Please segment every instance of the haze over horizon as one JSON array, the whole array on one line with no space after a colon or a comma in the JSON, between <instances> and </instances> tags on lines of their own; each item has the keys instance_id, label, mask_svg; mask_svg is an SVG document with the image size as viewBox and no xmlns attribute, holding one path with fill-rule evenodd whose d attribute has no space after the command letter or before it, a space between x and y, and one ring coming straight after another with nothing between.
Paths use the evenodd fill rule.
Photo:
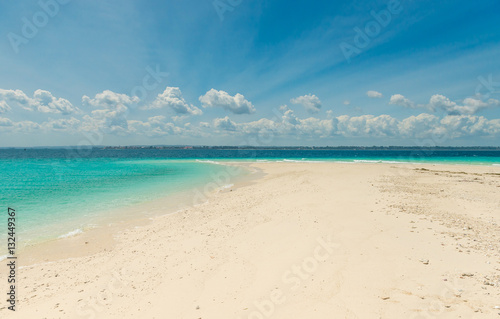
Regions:
<instances>
[{"instance_id":1,"label":"haze over horizon","mask_svg":"<svg viewBox=\"0 0 500 319\"><path fill-rule=\"evenodd\" d=\"M0 43L0 147L92 145L228 145L281 146L397 145L408 146L500 146L500 29L498 25L499 2L492 0L475 3L464 1L326 1L238 1L220 0L150 1L146 4L137 0L114 2L63 0L4 2L0 22L3 39Z\"/></svg>"}]
</instances>

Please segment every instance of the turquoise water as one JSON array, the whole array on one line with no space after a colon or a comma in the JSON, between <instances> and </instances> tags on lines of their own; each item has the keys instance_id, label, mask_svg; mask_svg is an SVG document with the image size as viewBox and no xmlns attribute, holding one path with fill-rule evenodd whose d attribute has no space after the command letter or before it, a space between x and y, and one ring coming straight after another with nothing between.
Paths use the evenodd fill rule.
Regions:
<instances>
[{"instance_id":1,"label":"turquoise water","mask_svg":"<svg viewBox=\"0 0 500 319\"><path fill-rule=\"evenodd\" d=\"M145 203L168 197L170 203L161 211L170 212L176 207L201 203L211 191L233 183L238 176L245 175L245 171L235 171L227 166L213 164L236 161L295 161L308 162L329 161L355 163L397 163L401 162L459 164L500 166L500 150L465 151L460 149L431 151L419 149L413 150L212 150L208 149L194 150L179 150L143 149L121 150L97 149L82 153L73 150L5 149L0 151L0 211L4 211L0 218L0 242L4 242L7 231L7 207L17 209L17 232L23 244L55 238L101 225L113 220L148 217L150 212L125 209L136 204ZM126 215L133 211L136 215Z\"/></svg>"},{"instance_id":2,"label":"turquoise water","mask_svg":"<svg viewBox=\"0 0 500 319\"><path fill-rule=\"evenodd\" d=\"M110 212L120 215L119 209L165 197L179 198L181 194L187 194L197 187L202 194L231 183L229 177L233 178L236 174L227 174L227 166L193 161L122 159L98 158L72 160L56 159L8 159L0 160L0 207L6 211L8 206L17 210L17 233L25 244L80 231L101 224ZM127 216L127 218L136 218L147 217L147 211L134 216ZM205 191L202 187L215 181L215 185ZM185 204L193 204L189 196L184 196ZM6 218L2 218L2 227L6 229ZM196 199L197 203L203 200L200 195ZM171 208L176 207L173 202Z\"/></svg>"}]
</instances>

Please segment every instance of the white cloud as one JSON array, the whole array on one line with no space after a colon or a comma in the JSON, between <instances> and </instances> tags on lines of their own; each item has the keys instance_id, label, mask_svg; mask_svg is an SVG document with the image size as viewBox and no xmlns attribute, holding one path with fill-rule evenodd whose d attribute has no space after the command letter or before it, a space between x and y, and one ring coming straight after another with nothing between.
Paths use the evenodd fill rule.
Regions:
<instances>
[{"instance_id":1,"label":"white cloud","mask_svg":"<svg viewBox=\"0 0 500 319\"><path fill-rule=\"evenodd\" d=\"M398 94L396 94L391 96L389 104L394 105L402 106L408 108L417 108L417 105L413 102L403 96L404 95Z\"/></svg>"},{"instance_id":2,"label":"white cloud","mask_svg":"<svg viewBox=\"0 0 500 319\"><path fill-rule=\"evenodd\" d=\"M134 133L140 135L144 135L152 137L160 137L170 135L176 135L180 136L185 134L184 130L176 126L172 123L166 121L166 116L155 116L148 118L147 122L132 120L128 121L129 132Z\"/></svg>"},{"instance_id":3,"label":"white cloud","mask_svg":"<svg viewBox=\"0 0 500 319\"><path fill-rule=\"evenodd\" d=\"M246 123L238 124L238 128L243 134L248 135L258 135L262 136L277 135L276 133L280 132L280 125L274 121L266 118L262 118L258 120Z\"/></svg>"},{"instance_id":4,"label":"white cloud","mask_svg":"<svg viewBox=\"0 0 500 319\"><path fill-rule=\"evenodd\" d=\"M87 96L83 96L82 100L84 105L88 105L100 108L96 110L92 111L90 115L85 115L83 125L85 129L90 131L101 130L105 132L122 133L127 133L128 127L127 119L129 112L129 108L139 102L138 97L131 97L125 94L121 94L106 90L101 93L96 94L95 98L90 98Z\"/></svg>"},{"instance_id":5,"label":"white cloud","mask_svg":"<svg viewBox=\"0 0 500 319\"><path fill-rule=\"evenodd\" d=\"M486 108L500 106L500 101L495 99L490 99L487 101L483 101L477 98L467 98L463 100L461 104L459 104L442 95L438 94L431 96L428 104L417 104L411 101L400 94L396 94L391 97L389 104L401 106L414 109L419 108L426 109L430 111L435 112L439 110L443 111L449 115L473 115Z\"/></svg>"},{"instance_id":6,"label":"white cloud","mask_svg":"<svg viewBox=\"0 0 500 319\"><path fill-rule=\"evenodd\" d=\"M228 116L224 117L226 118L218 118L214 119L213 123L215 128L218 129L226 131L236 131L236 124L232 121L230 120Z\"/></svg>"},{"instance_id":7,"label":"white cloud","mask_svg":"<svg viewBox=\"0 0 500 319\"><path fill-rule=\"evenodd\" d=\"M337 127L337 134L345 136L353 136L376 137L389 137L397 135L397 120L388 115L382 115L378 116L370 115L364 115L356 117L351 117L344 115L337 117L338 122Z\"/></svg>"},{"instance_id":8,"label":"white cloud","mask_svg":"<svg viewBox=\"0 0 500 319\"><path fill-rule=\"evenodd\" d=\"M294 110L289 110L285 111L282 117L284 123L288 123L294 125L298 124L299 122L299 120L295 115L293 111Z\"/></svg>"},{"instance_id":9,"label":"white cloud","mask_svg":"<svg viewBox=\"0 0 500 319\"><path fill-rule=\"evenodd\" d=\"M239 93L234 96L230 96L227 92L223 91L219 91L212 89L198 99L201 101L203 108L212 107L220 107L235 114L250 114L255 112L255 108L252 103L245 99L245 97Z\"/></svg>"},{"instance_id":10,"label":"white cloud","mask_svg":"<svg viewBox=\"0 0 500 319\"><path fill-rule=\"evenodd\" d=\"M11 108L7 103L6 101L2 100L0 100L0 114L8 112L12 109Z\"/></svg>"},{"instance_id":11,"label":"white cloud","mask_svg":"<svg viewBox=\"0 0 500 319\"><path fill-rule=\"evenodd\" d=\"M154 109L169 108L173 110L176 114L189 115L200 115L204 113L198 108L194 106L187 103L183 97L181 90L177 87L167 87L164 92L158 95L156 99L152 104L145 107L144 109Z\"/></svg>"},{"instance_id":12,"label":"white cloud","mask_svg":"<svg viewBox=\"0 0 500 319\"><path fill-rule=\"evenodd\" d=\"M291 99L290 102L294 104L299 104L303 105L308 112L312 114L317 113L319 112L322 106L322 104L319 98L315 95L309 94L310 95L306 95Z\"/></svg>"},{"instance_id":13,"label":"white cloud","mask_svg":"<svg viewBox=\"0 0 500 319\"><path fill-rule=\"evenodd\" d=\"M19 107L26 110L33 111L37 111L43 113L50 113L67 115L81 112L78 108L73 106L68 100L61 98L56 98L48 91L38 89L34 93L32 98L27 96L22 90L8 90L0 89L0 113L11 110L14 107Z\"/></svg>"},{"instance_id":14,"label":"white cloud","mask_svg":"<svg viewBox=\"0 0 500 319\"><path fill-rule=\"evenodd\" d=\"M371 90L366 92L367 96L371 98L382 98L383 96L383 94L379 92Z\"/></svg>"},{"instance_id":15,"label":"white cloud","mask_svg":"<svg viewBox=\"0 0 500 319\"><path fill-rule=\"evenodd\" d=\"M6 118L0 117L0 127L8 127L13 126L13 123L10 119Z\"/></svg>"},{"instance_id":16,"label":"white cloud","mask_svg":"<svg viewBox=\"0 0 500 319\"><path fill-rule=\"evenodd\" d=\"M467 136L494 136L500 134L500 119L489 120L483 117L464 115L458 116L450 115L440 118L434 115L425 113L400 120L394 118L389 115L366 115L353 117L345 115L323 119L313 117L302 119L296 117L292 110L285 110L280 122L264 118L259 120L245 123L235 123L227 117L214 120L214 128L221 131L229 131L242 137L259 134L266 134L280 138L298 138L304 137L315 138L330 138L336 136L374 138L389 138L394 139L399 138L414 139L427 138L434 139L436 144L444 141ZM205 128L210 128L210 124L206 123Z\"/></svg>"},{"instance_id":17,"label":"white cloud","mask_svg":"<svg viewBox=\"0 0 500 319\"><path fill-rule=\"evenodd\" d=\"M425 113L423 113L417 116L411 116L399 122L398 126L399 132L403 137L409 137L422 138L431 136L439 133L439 119L437 116Z\"/></svg>"},{"instance_id":18,"label":"white cloud","mask_svg":"<svg viewBox=\"0 0 500 319\"><path fill-rule=\"evenodd\" d=\"M442 95L433 95L427 104L416 104L400 94L392 95L389 103L411 108L421 108L436 112L443 111L444 115L424 113L399 120L389 115L335 116L332 111L327 111L326 116L322 118L313 117L299 118L293 110L284 105L279 108L281 114L271 119L263 118L248 122L235 122L228 117L208 119L199 123L184 123L195 114L201 114L201 110L186 102L179 88L167 87L148 108L153 109L171 108L176 114L172 119L159 115L139 120L129 118L129 110L139 102L139 98L113 92L108 90L97 94L92 98L83 95L82 100L84 106L91 107L87 114L56 119L50 118L44 122L22 121L16 122L12 119L0 116L0 131L37 134L51 132L75 134L73 133L99 132L105 134L132 135L152 137L174 136L180 139L187 137L202 137L209 141L215 137L231 135L241 137L243 141L255 140L256 136L272 141L274 139L332 139L340 137L360 137L372 139L382 138L393 139L429 139L438 143L449 140L465 137L495 137L500 135L500 119L489 119L474 114L486 108L500 106L500 101L494 99L484 100L478 97L464 99L461 103L455 102ZM72 106L67 100L56 98L48 91L38 90L30 98L20 90L0 90L0 113L11 112L14 106L23 109L56 114L68 114L79 109ZM204 107L221 107L236 114L250 113L255 111L254 106L239 93L233 97L225 92L213 90L199 98ZM304 105L311 113L319 112L322 102L314 95L306 95L291 100L292 103Z\"/></svg>"},{"instance_id":19,"label":"white cloud","mask_svg":"<svg viewBox=\"0 0 500 319\"><path fill-rule=\"evenodd\" d=\"M311 137L321 138L325 138L331 136L335 133L337 119L321 119L310 117L311 118L301 119L294 129L299 135Z\"/></svg>"},{"instance_id":20,"label":"white cloud","mask_svg":"<svg viewBox=\"0 0 500 319\"><path fill-rule=\"evenodd\" d=\"M51 119L48 121L41 124L42 128L46 130L58 131L62 131L66 132L73 133L78 131L80 127L81 121L73 117L72 117L68 119Z\"/></svg>"},{"instance_id":21,"label":"white cloud","mask_svg":"<svg viewBox=\"0 0 500 319\"><path fill-rule=\"evenodd\" d=\"M439 109L444 111L450 115L473 115L482 110L491 107L498 106L500 105L500 101L494 99L490 99L485 102L475 98L468 98L464 99L462 105L457 104L446 97L442 95L433 95L430 100L429 107L434 110Z\"/></svg>"},{"instance_id":22,"label":"white cloud","mask_svg":"<svg viewBox=\"0 0 500 319\"><path fill-rule=\"evenodd\" d=\"M91 98L85 95L81 98L84 105L90 105L95 107L107 109L112 110L118 110L126 108L135 104L139 102L139 98L135 96L131 97L125 94L116 93L109 90L106 90L101 93L96 94L94 98Z\"/></svg>"},{"instance_id":23,"label":"white cloud","mask_svg":"<svg viewBox=\"0 0 500 319\"><path fill-rule=\"evenodd\" d=\"M42 127L43 126L38 123L36 123L32 121L23 121L19 122L15 122L14 125L14 130L21 133L32 133L40 130Z\"/></svg>"},{"instance_id":24,"label":"white cloud","mask_svg":"<svg viewBox=\"0 0 500 319\"><path fill-rule=\"evenodd\" d=\"M201 137L210 138L230 134L244 139L251 136L259 135L267 138L292 139L312 138L317 139L335 138L335 136L372 138L409 139L428 139L437 143L463 137L486 136L492 137L500 135L500 119L489 120L481 116L467 115L448 115L442 118L432 114L425 113L400 120L395 119L389 115L373 115L351 116L345 115L323 119L312 117L302 119L297 117L292 110L286 110L282 117L274 120L263 118L255 121L240 123L233 122L228 116L214 119L212 123L206 122L200 122L197 126L189 123L178 126L168 121L164 115L149 117L146 121L134 120L125 120L127 124L113 125L104 122L110 119L105 116L99 119L94 112L92 116L86 115L82 121L73 117L68 119L53 119L40 123L29 121L14 122L7 118L0 117L0 131L5 132L22 132L26 133L39 131L76 133L97 130L105 133L122 134L153 137L173 136L177 138L192 137Z\"/></svg>"},{"instance_id":25,"label":"white cloud","mask_svg":"<svg viewBox=\"0 0 500 319\"><path fill-rule=\"evenodd\" d=\"M347 106L351 104L352 103L348 100L346 100L342 103Z\"/></svg>"}]
</instances>

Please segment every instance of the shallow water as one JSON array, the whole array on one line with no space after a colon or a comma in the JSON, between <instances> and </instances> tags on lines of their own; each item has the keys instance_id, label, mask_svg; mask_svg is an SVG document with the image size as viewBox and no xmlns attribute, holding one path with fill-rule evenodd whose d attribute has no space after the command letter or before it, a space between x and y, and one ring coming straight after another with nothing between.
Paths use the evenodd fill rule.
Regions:
<instances>
[{"instance_id":1,"label":"shallow water","mask_svg":"<svg viewBox=\"0 0 500 319\"><path fill-rule=\"evenodd\" d=\"M113 212L115 218L120 218L120 209L170 196L174 200L184 200L188 204L199 203L200 197L191 191L197 188L203 190L208 185L210 190L233 183L232 179L243 172L229 171L226 165L213 165L233 161L254 161L313 162L330 161L354 163L397 163L401 162L493 165L500 166L500 151L474 151L372 150L167 150L145 149L123 150L87 150L83 152L65 149L14 149L0 149L0 211L6 211L9 206L17 210L17 233L24 243L41 240L73 235L103 222L103 217ZM0 225L3 229L7 230L7 215L3 214ZM148 211L139 216L125 216L128 218L147 217ZM1 231L0 236L6 236L7 231Z\"/></svg>"}]
</instances>

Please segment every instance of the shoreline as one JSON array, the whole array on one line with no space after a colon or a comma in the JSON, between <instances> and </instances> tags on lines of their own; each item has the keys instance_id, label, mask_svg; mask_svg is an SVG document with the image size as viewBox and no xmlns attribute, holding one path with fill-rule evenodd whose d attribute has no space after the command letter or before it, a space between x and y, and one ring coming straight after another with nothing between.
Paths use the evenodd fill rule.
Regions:
<instances>
[{"instance_id":1,"label":"shoreline","mask_svg":"<svg viewBox=\"0 0 500 319\"><path fill-rule=\"evenodd\" d=\"M99 318L159 317L166 314L176 318L246 318L260 309L257 305L273 303L273 315L277 318L301 317L324 318L333 313L340 316L367 318L375 314L387 318L421 314L475 315L479 318L491 316L500 294L500 280L493 275L497 266L500 270L498 243L492 236L499 230L498 201L500 168L492 166L365 163L359 166L340 163L256 163L243 164L262 171L258 178L225 191L212 193L207 202L169 214L158 216L144 224L131 224L98 234L83 234L57 241L68 245L47 245L47 251L61 250L82 253L65 258L45 260L30 252L32 258L43 262L26 266L29 256L21 256L24 289L19 291L19 315L35 317L88 318L93 314ZM294 275L296 265L308 276ZM484 275L495 285L483 285ZM431 307L434 303L440 306L438 313ZM81 242L86 235L90 236L87 244ZM103 300L100 291L104 291L108 301ZM43 256L43 250L39 246L37 252ZM450 296L459 292L461 297Z\"/></svg>"},{"instance_id":2,"label":"shoreline","mask_svg":"<svg viewBox=\"0 0 500 319\"><path fill-rule=\"evenodd\" d=\"M182 191L173 195L169 195L155 200L124 207L100 217L100 223L90 227L78 228L58 237L41 239L25 245L17 249L17 255L22 258L30 256L24 260L29 264L37 264L71 258L88 256L99 252L108 250L113 248L115 243L114 235L129 229L148 225L154 222L156 218L179 213L189 208L207 203L213 194L231 191L252 183L263 176L261 169L250 171L249 164L242 163L238 166L247 172L242 171L239 175L232 176L231 184L220 185L219 181L210 181L218 186L204 189L207 183L202 183L193 189ZM233 168L235 163L225 163L221 165ZM195 196L198 202L193 205L192 201ZM0 256L0 262L5 260L4 256ZM75 235L65 236L70 233ZM116 211L122 211L121 215ZM149 214L144 214L145 210Z\"/></svg>"}]
</instances>

